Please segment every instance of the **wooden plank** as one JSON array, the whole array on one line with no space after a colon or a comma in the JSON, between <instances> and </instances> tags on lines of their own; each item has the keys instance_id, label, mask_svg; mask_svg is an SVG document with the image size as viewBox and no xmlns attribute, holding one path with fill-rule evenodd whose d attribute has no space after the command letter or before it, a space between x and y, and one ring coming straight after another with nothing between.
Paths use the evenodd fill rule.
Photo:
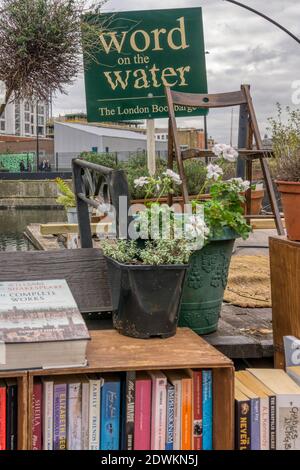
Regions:
<instances>
[{"instance_id":1,"label":"wooden plank","mask_svg":"<svg viewBox=\"0 0 300 470\"><path fill-rule=\"evenodd\" d=\"M9 281L27 280L66 279L81 312L85 313L111 311L111 302L110 289L108 280L106 262L100 250L94 249L63 250L46 252L4 252L0 253L0 263L1 267L0 278L0 282Z\"/></svg>"},{"instance_id":2,"label":"wooden plank","mask_svg":"<svg viewBox=\"0 0 300 470\"><path fill-rule=\"evenodd\" d=\"M207 94L185 93L172 91L172 99L175 104L198 107L205 108L211 108L228 107L240 105L245 103L246 99L243 90L241 90L234 92L230 92L215 94Z\"/></svg>"},{"instance_id":3,"label":"wooden plank","mask_svg":"<svg viewBox=\"0 0 300 470\"><path fill-rule=\"evenodd\" d=\"M73 234L79 233L78 224L58 223L48 223L39 225L40 236L44 237L48 235ZM101 230L107 231L109 226L112 225L109 223L100 222L98 223L94 223L90 224L92 234L95 234Z\"/></svg>"},{"instance_id":4,"label":"wooden plank","mask_svg":"<svg viewBox=\"0 0 300 470\"><path fill-rule=\"evenodd\" d=\"M290 241L285 237L271 237L270 242L271 285L272 297L275 358L275 367L284 369L283 335L291 335L300 337L300 243Z\"/></svg>"},{"instance_id":5,"label":"wooden plank","mask_svg":"<svg viewBox=\"0 0 300 470\"><path fill-rule=\"evenodd\" d=\"M53 251L58 250L62 248L58 241L57 237L54 237L51 233L46 236L42 236L40 232L40 224L31 224L27 226L27 227L24 233L25 237L26 236L36 249L44 251Z\"/></svg>"},{"instance_id":6,"label":"wooden plank","mask_svg":"<svg viewBox=\"0 0 300 470\"><path fill-rule=\"evenodd\" d=\"M234 368L219 368L213 369L213 450L219 450L234 449L234 408L232 404L234 403ZM231 423L232 428L230 431L230 423Z\"/></svg>"}]
</instances>

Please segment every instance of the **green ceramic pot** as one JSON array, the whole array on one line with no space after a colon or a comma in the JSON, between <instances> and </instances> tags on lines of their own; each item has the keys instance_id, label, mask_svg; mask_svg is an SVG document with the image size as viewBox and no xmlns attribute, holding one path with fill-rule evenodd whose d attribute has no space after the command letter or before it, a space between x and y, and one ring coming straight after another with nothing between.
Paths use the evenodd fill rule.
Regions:
<instances>
[{"instance_id":1,"label":"green ceramic pot","mask_svg":"<svg viewBox=\"0 0 300 470\"><path fill-rule=\"evenodd\" d=\"M212 239L203 249L195 251L190 258L190 267L188 271L184 287L182 302L179 320L179 326L190 328L200 335L208 334L217 330L225 290L227 283L229 267L235 239L239 237L237 233L228 228L224 228L223 235Z\"/></svg>"}]
</instances>

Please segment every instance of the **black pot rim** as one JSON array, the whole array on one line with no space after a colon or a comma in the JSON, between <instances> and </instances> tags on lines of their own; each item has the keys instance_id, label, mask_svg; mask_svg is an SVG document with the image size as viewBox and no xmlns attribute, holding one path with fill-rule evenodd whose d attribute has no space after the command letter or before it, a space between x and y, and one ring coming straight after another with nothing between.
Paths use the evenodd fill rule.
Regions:
<instances>
[{"instance_id":1,"label":"black pot rim","mask_svg":"<svg viewBox=\"0 0 300 470\"><path fill-rule=\"evenodd\" d=\"M106 255L104 255L105 258L110 261L114 264L121 267L126 268L142 270L159 269L170 269L168 270L177 269L188 269L190 265L191 264L177 264L179 265L171 264L152 265L140 264L125 264L118 261Z\"/></svg>"}]
</instances>

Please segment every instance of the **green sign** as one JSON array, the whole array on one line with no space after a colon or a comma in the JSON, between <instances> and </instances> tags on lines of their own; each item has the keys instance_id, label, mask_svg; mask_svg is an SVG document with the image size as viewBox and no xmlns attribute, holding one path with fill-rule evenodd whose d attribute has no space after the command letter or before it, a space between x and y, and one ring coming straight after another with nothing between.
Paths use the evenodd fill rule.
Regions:
<instances>
[{"instance_id":1,"label":"green sign","mask_svg":"<svg viewBox=\"0 0 300 470\"><path fill-rule=\"evenodd\" d=\"M163 118L167 117L168 113L163 87L168 86L177 91L192 93L207 93L207 85L202 15L202 8L185 8L179 9L123 12L102 14L97 17L87 17L87 21L99 25L99 50L96 54L97 60L87 60L91 51L85 50L85 80L88 122ZM192 116L207 114L202 108L176 106L176 116Z\"/></svg>"}]
</instances>

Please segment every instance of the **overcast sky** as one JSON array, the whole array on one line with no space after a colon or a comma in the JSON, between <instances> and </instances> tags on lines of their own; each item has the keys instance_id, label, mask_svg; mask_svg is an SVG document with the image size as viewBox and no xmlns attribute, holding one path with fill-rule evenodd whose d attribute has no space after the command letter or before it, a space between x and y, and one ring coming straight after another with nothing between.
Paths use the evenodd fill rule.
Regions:
<instances>
[{"instance_id":1,"label":"overcast sky","mask_svg":"<svg viewBox=\"0 0 300 470\"><path fill-rule=\"evenodd\" d=\"M251 84L253 98L262 135L268 126L267 119L276 113L276 102L280 102L283 106L300 107L292 104L292 83L298 80L300 89L300 45L286 34L265 20L241 8L222 0L135 0L109 0L105 7L105 11L137 10L160 9L174 8L203 6L204 29L206 49L210 54L206 56L209 93L238 90L242 82ZM246 4L261 11L281 23L296 35L300 37L300 0L270 0L266 3L259 0L240 0ZM54 102L54 115L86 110L83 79L79 77L75 84L67 89L67 95L59 95ZM208 119L208 133L218 141L228 143L230 138L230 110L211 110ZM203 127L202 118L180 119L180 124L186 126ZM237 109L234 114L234 143L236 143L238 116ZM157 127L164 127L166 120L156 120Z\"/></svg>"}]
</instances>

